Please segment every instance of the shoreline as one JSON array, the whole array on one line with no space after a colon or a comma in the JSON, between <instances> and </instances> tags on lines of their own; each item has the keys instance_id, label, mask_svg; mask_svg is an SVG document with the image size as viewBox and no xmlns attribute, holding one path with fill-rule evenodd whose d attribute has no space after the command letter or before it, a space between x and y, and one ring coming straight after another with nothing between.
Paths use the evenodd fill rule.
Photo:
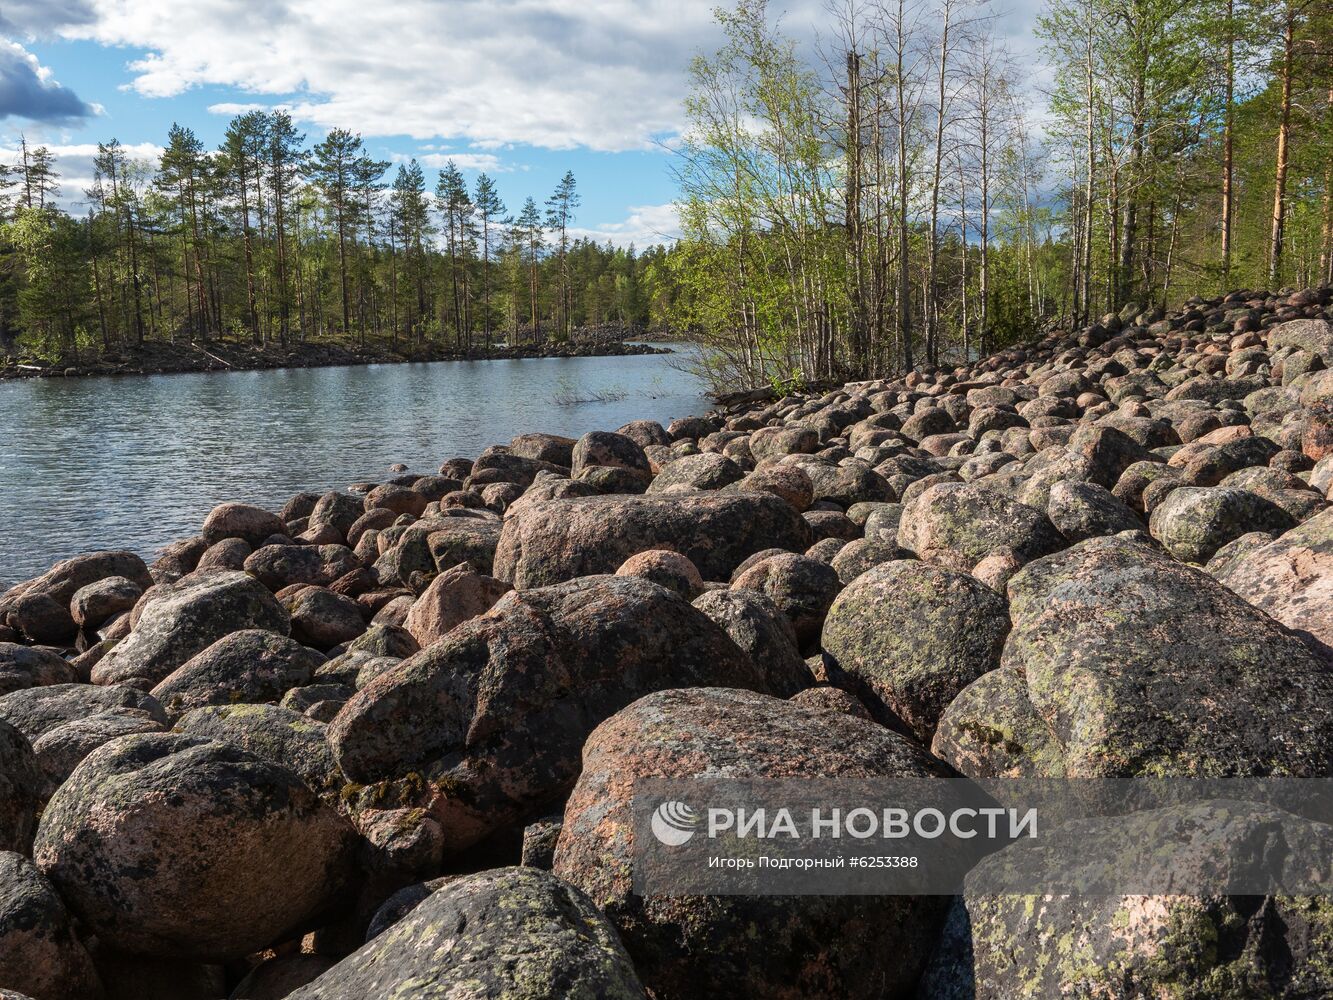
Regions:
<instances>
[{"instance_id":1,"label":"shoreline","mask_svg":"<svg viewBox=\"0 0 1333 1000\"><path fill-rule=\"evenodd\" d=\"M27 358L0 357L0 382L48 378L74 378L186 374L443 362L658 355L673 353L672 349L622 341L574 341L466 351L452 348L441 348L401 352L378 346L355 348L333 343L307 343L284 348L273 346L258 348L248 344L220 343L153 344L78 365L40 365Z\"/></svg>"}]
</instances>

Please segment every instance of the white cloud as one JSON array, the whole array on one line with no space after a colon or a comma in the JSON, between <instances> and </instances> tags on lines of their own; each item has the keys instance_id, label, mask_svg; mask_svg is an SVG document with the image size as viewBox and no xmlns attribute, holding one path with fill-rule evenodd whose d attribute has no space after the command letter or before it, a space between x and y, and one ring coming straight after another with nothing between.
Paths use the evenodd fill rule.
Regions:
<instances>
[{"instance_id":1,"label":"white cloud","mask_svg":"<svg viewBox=\"0 0 1333 1000\"><path fill-rule=\"evenodd\" d=\"M64 25L61 35L147 50L146 56L130 64L133 89L146 96L169 97L202 85L234 86L256 96L302 94L291 110L300 120L318 127L342 127L370 136L405 134L417 139L464 138L487 150L517 141L552 148L586 147L606 151L650 148L654 136L679 129L686 67L693 52L716 45L711 0L382 0L376 4L358 0L193 0L185 13L177 0L90 0L92 20Z\"/></svg>"},{"instance_id":2,"label":"white cloud","mask_svg":"<svg viewBox=\"0 0 1333 1000\"><path fill-rule=\"evenodd\" d=\"M416 156L417 161L423 168L435 170L443 169L450 160L458 169L502 173L511 172L516 168L504 162L496 155L483 153L435 152ZM411 158L408 154L393 154L391 159L395 162L405 162Z\"/></svg>"},{"instance_id":3,"label":"white cloud","mask_svg":"<svg viewBox=\"0 0 1333 1000\"><path fill-rule=\"evenodd\" d=\"M246 114L250 112L270 110L272 106L260 103L244 103L222 102L209 105L206 110L211 114L230 117Z\"/></svg>"},{"instance_id":4,"label":"white cloud","mask_svg":"<svg viewBox=\"0 0 1333 1000\"><path fill-rule=\"evenodd\" d=\"M98 144L59 144L38 142L29 137L29 147L45 145L54 156L60 191L56 202L64 208L77 214L87 211L87 201L84 191L92 186L95 173L94 160L98 152ZM127 158L132 163L142 165L147 179L157 167L164 148L152 143L121 144ZM15 164L20 161L21 151L16 141L0 142L0 163Z\"/></svg>"},{"instance_id":5,"label":"white cloud","mask_svg":"<svg viewBox=\"0 0 1333 1000\"><path fill-rule=\"evenodd\" d=\"M669 204L631 207L627 218L623 222L603 224L590 229L584 228L573 228L570 233L576 238L586 238L602 243L609 242L616 246L627 247L632 243L639 249L654 245L674 243L679 237L680 226L678 213L675 204Z\"/></svg>"}]
</instances>

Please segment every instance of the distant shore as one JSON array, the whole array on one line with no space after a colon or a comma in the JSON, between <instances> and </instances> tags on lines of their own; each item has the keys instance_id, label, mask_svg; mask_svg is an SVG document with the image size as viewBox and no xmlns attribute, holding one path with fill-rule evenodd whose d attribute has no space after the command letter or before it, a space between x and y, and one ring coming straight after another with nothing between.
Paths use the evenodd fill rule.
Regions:
<instances>
[{"instance_id":1,"label":"distant shore","mask_svg":"<svg viewBox=\"0 0 1333 1000\"><path fill-rule=\"evenodd\" d=\"M168 374L226 371L243 371L442 361L593 357L671 353L670 349L616 340L599 339L483 347L464 350L444 345L429 345L411 350L381 342L362 347L338 343L310 342L285 346L212 341L165 343L154 342L108 354L83 364L53 364L26 358L0 357L0 379Z\"/></svg>"}]
</instances>

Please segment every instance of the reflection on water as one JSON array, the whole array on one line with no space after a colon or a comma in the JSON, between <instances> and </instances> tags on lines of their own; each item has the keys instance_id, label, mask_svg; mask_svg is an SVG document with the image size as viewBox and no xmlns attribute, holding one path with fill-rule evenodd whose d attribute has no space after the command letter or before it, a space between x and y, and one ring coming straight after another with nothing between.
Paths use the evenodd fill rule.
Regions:
<instances>
[{"instance_id":1,"label":"reflection on water","mask_svg":"<svg viewBox=\"0 0 1333 1000\"><path fill-rule=\"evenodd\" d=\"M162 544L193 534L215 504L233 499L276 509L297 491L342 488L357 480L388 478L387 466L402 461L413 471L433 472L446 457L468 457L523 432L543 431L575 437L594 429L612 430L635 418L668 420L707 409L698 381L677 369L671 354L623 357L455 362L118 378L50 379L0 383L0 583L12 583L43 571L60 558L101 548L127 547L150 559Z\"/></svg>"}]
</instances>

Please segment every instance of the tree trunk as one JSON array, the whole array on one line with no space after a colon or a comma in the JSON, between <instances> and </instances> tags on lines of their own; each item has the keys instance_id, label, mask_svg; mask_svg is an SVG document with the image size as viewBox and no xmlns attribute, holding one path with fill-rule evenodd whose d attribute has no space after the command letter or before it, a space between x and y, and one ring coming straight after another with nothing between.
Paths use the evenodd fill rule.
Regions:
<instances>
[{"instance_id":1,"label":"tree trunk","mask_svg":"<svg viewBox=\"0 0 1333 1000\"><path fill-rule=\"evenodd\" d=\"M1290 3L1286 5L1283 32L1283 55L1281 85L1281 98L1274 179L1274 193L1268 267L1268 283L1275 292L1280 280L1285 236L1286 183L1288 174L1294 45L1295 13Z\"/></svg>"}]
</instances>

